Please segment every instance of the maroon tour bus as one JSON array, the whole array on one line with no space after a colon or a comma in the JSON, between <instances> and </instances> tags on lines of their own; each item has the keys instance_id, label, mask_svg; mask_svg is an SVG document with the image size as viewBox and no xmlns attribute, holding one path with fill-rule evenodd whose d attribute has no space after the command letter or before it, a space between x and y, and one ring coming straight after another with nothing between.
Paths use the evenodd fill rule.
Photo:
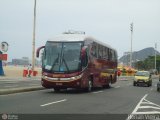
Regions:
<instances>
[{"instance_id":1,"label":"maroon tour bus","mask_svg":"<svg viewBox=\"0 0 160 120\"><path fill-rule=\"evenodd\" d=\"M40 49L44 49L41 56L42 60L42 74L41 83L43 87L48 88L54 88L55 91L59 91L62 89L72 88L83 89L89 91L90 91L95 87L109 87L109 86L117 81L117 51L107 44L97 40L91 37L81 33L65 33L48 40L45 45L37 49L36 56L39 57Z\"/></svg>"}]
</instances>

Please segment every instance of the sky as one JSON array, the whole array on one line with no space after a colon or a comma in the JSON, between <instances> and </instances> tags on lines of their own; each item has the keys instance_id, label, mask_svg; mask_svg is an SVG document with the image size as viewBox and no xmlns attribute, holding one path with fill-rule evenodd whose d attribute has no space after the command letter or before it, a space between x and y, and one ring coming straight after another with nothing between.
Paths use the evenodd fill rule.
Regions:
<instances>
[{"instance_id":1,"label":"sky","mask_svg":"<svg viewBox=\"0 0 160 120\"><path fill-rule=\"evenodd\" d=\"M41 46L43 46L48 39L69 30L85 31L86 34L108 44L114 48L118 51L118 57L122 56L124 52L130 51L131 45L131 36L130 25L133 21L133 42L132 47L133 51L138 51L145 48L150 47L154 47L157 42L157 50L160 51L160 0L37 0L36 25L36 49ZM32 58L32 51L33 29L33 20L34 0L0 0L0 42L7 41L9 45L8 56L8 61L10 61L14 58L18 58L27 57Z\"/></svg>"}]
</instances>

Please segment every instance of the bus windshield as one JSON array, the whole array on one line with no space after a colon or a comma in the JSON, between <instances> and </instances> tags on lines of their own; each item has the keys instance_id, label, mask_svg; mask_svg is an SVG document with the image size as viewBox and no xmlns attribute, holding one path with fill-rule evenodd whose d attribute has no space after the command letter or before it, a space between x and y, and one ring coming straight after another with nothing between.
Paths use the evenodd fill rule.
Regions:
<instances>
[{"instance_id":1,"label":"bus windshield","mask_svg":"<svg viewBox=\"0 0 160 120\"><path fill-rule=\"evenodd\" d=\"M82 46L82 42L55 42L47 41L44 52L42 60L43 65L43 69L44 69L51 72L68 72L77 71L81 69L80 51L81 51Z\"/></svg>"}]
</instances>

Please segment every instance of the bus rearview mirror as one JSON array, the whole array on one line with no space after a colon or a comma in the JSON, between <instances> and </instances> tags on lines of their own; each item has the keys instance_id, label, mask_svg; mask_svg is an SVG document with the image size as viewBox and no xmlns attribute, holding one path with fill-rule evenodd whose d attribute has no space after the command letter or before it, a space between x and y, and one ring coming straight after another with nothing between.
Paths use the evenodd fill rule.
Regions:
<instances>
[{"instance_id":1,"label":"bus rearview mirror","mask_svg":"<svg viewBox=\"0 0 160 120\"><path fill-rule=\"evenodd\" d=\"M45 48L45 46L42 46L38 48L36 52L36 57L38 58L39 57L39 53L41 49Z\"/></svg>"}]
</instances>

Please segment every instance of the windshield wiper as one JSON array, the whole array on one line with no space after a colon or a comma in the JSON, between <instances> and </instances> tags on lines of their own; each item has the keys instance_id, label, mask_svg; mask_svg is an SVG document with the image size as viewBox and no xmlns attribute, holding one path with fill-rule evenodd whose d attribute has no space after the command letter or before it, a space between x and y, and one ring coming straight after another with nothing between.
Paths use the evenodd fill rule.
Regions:
<instances>
[{"instance_id":1,"label":"windshield wiper","mask_svg":"<svg viewBox=\"0 0 160 120\"><path fill-rule=\"evenodd\" d=\"M51 69L52 71L55 66L57 62L58 64L59 56L59 52L58 55L54 62L53 63L53 64Z\"/></svg>"},{"instance_id":2,"label":"windshield wiper","mask_svg":"<svg viewBox=\"0 0 160 120\"><path fill-rule=\"evenodd\" d=\"M69 68L64 58L64 54L63 53L62 59L63 62L61 63L63 64L64 61L64 63L66 67L68 72L69 72Z\"/></svg>"}]
</instances>

